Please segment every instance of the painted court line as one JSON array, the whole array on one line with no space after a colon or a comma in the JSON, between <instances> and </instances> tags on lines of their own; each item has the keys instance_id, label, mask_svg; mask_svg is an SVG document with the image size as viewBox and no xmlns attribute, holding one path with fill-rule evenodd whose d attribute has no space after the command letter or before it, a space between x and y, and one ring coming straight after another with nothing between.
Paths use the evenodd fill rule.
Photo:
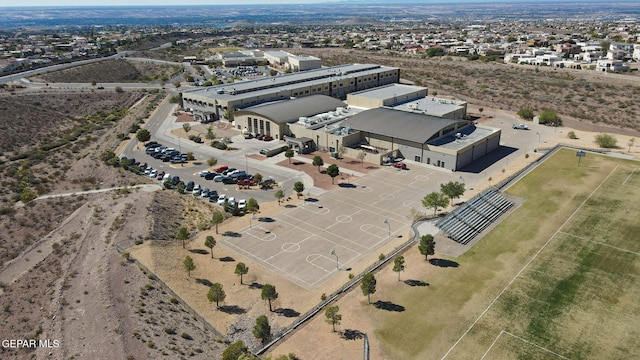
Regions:
<instances>
[{"instance_id":1,"label":"painted court line","mask_svg":"<svg viewBox=\"0 0 640 360\"><path fill-rule=\"evenodd\" d=\"M632 172L628 175L625 179L622 184L623 186L627 186L638 187L635 185L627 185L628 180L634 175L637 169L638 168L633 168Z\"/></svg>"},{"instance_id":2,"label":"painted court line","mask_svg":"<svg viewBox=\"0 0 640 360\"><path fill-rule=\"evenodd\" d=\"M635 251L630 250L618 247L601 242L582 237L564 232L563 233L562 231L558 233L565 235L585 241L600 245L614 249L619 251L631 253L636 255L640 255L640 253Z\"/></svg>"},{"instance_id":3,"label":"painted court line","mask_svg":"<svg viewBox=\"0 0 640 360\"><path fill-rule=\"evenodd\" d=\"M511 280L490 303L478 317L444 355L441 360L445 359L462 340L498 300L502 295L537 257L548 245L556 235L560 233L561 229L565 227L569 221L573 218L584 205L600 188L611 176L614 172L618 169L619 165L617 165L588 196L574 211L556 231L543 245Z\"/></svg>"},{"instance_id":4,"label":"painted court line","mask_svg":"<svg viewBox=\"0 0 640 360\"><path fill-rule=\"evenodd\" d=\"M332 235L340 239L350 243L364 249L369 250L371 249L352 241L349 239L339 235L333 232L326 230L302 220L296 219L297 222L305 224L310 227L318 230L319 231L323 231ZM281 221L293 227L295 227L309 233L314 233L304 229L283 219L279 221ZM343 244L338 244L330 240L326 240L333 244L337 245L341 245ZM285 215L293 219L296 218L285 213Z\"/></svg>"},{"instance_id":5,"label":"painted court line","mask_svg":"<svg viewBox=\"0 0 640 360\"><path fill-rule=\"evenodd\" d=\"M291 252L284 249L283 246L287 244L294 244L298 245L298 247L303 243L310 238L314 236L314 234L310 234L309 236L302 240L298 242L294 243L288 243L282 244L281 249L281 251L280 251L266 259L263 261L267 262L277 256L282 254L286 252Z\"/></svg>"},{"instance_id":6,"label":"painted court line","mask_svg":"<svg viewBox=\"0 0 640 360\"><path fill-rule=\"evenodd\" d=\"M480 360L484 360L484 359L501 336L502 334L506 334L512 337L522 341L528 344L536 347L542 350L552 354L560 358L569 360L567 359L570 359L566 357L548 349L534 343L518 336L504 330L502 330L498 335L491 345L484 354L481 358Z\"/></svg>"}]
</instances>

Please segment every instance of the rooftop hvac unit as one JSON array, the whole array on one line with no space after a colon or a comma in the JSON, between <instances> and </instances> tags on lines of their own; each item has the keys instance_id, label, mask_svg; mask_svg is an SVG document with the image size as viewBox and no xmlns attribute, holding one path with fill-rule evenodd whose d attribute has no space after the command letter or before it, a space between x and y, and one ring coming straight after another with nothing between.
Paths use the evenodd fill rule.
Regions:
<instances>
[{"instance_id":1,"label":"rooftop hvac unit","mask_svg":"<svg viewBox=\"0 0 640 360\"><path fill-rule=\"evenodd\" d=\"M462 134L460 133L456 133L455 135L457 139L461 139L462 138Z\"/></svg>"}]
</instances>

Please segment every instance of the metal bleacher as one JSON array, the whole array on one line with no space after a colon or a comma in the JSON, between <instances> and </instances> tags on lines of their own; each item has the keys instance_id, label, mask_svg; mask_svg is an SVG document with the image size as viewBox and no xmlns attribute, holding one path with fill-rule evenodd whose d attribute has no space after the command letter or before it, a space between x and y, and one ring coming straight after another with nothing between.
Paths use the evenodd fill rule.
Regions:
<instances>
[{"instance_id":1,"label":"metal bleacher","mask_svg":"<svg viewBox=\"0 0 640 360\"><path fill-rule=\"evenodd\" d=\"M510 208L514 205L505 198L497 191L492 189L485 192L474 198L464 205L450 213L450 214L436 225L451 238L457 242L466 245Z\"/></svg>"}]
</instances>

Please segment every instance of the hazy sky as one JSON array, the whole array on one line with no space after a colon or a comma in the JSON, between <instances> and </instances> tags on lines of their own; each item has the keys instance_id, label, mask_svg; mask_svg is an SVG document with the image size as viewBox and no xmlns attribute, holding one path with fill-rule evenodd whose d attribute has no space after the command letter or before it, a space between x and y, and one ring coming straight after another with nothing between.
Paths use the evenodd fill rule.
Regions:
<instances>
[{"instance_id":1,"label":"hazy sky","mask_svg":"<svg viewBox=\"0 0 640 360\"><path fill-rule=\"evenodd\" d=\"M304 4L325 2L329 2L333 0L181 0L106 0L59 0L55 1L49 0L22 0L18 1L12 0L0 0L0 7L18 6L22 7L27 6L101 6L137 6L160 5L210 5L257 4Z\"/></svg>"}]
</instances>

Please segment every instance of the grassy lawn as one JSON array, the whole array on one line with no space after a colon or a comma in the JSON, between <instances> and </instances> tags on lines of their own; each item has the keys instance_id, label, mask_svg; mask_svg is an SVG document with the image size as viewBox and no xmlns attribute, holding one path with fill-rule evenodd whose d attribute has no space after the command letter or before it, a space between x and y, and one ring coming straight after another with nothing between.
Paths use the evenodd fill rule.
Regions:
<instances>
[{"instance_id":1,"label":"grassy lawn","mask_svg":"<svg viewBox=\"0 0 640 360\"><path fill-rule=\"evenodd\" d=\"M454 261L460 263L458 267L439 268L428 264L420 264L430 273L421 280L430 284L428 291L418 294L412 287L399 287L384 295L385 299L406 308L402 313L371 312L377 325L376 336L388 358L421 359L440 359L448 352L448 359L479 359L486 353L485 359L635 358L640 354L639 331L636 326L640 321L640 247L637 235L640 231L640 171L633 171L637 163L588 154L578 168L574 150L561 150L506 192L524 198L525 202L467 253Z\"/></svg>"}]
</instances>

